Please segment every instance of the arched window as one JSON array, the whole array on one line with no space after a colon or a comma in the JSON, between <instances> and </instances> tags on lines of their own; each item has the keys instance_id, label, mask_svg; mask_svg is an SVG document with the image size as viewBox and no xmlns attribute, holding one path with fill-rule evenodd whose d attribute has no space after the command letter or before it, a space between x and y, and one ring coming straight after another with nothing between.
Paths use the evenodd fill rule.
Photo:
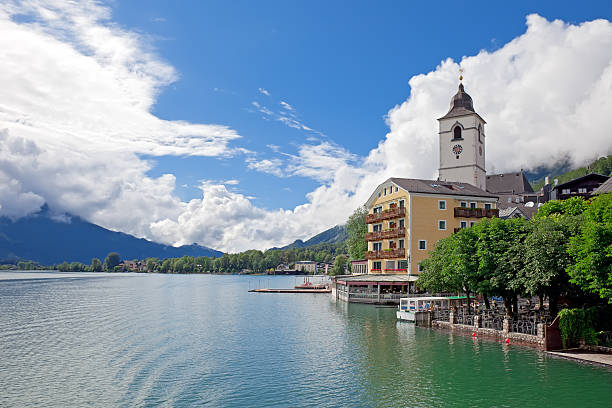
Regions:
<instances>
[{"instance_id":1,"label":"arched window","mask_svg":"<svg viewBox=\"0 0 612 408\"><path fill-rule=\"evenodd\" d=\"M453 131L453 139L461 139L462 137L462 131L460 126L456 126Z\"/></svg>"},{"instance_id":2,"label":"arched window","mask_svg":"<svg viewBox=\"0 0 612 408\"><path fill-rule=\"evenodd\" d=\"M479 124L478 129L478 139L481 144L482 142L482 125Z\"/></svg>"}]
</instances>

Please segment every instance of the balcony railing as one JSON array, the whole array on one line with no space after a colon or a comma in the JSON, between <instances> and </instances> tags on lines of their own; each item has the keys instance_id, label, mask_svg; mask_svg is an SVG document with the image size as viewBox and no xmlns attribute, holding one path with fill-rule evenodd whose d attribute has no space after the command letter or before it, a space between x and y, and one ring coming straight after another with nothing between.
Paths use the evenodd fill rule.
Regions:
<instances>
[{"instance_id":1,"label":"balcony railing","mask_svg":"<svg viewBox=\"0 0 612 408\"><path fill-rule=\"evenodd\" d=\"M385 250L375 251L369 251L365 254L367 259L388 259L405 257L405 248L400 248L398 249Z\"/></svg>"},{"instance_id":2,"label":"balcony railing","mask_svg":"<svg viewBox=\"0 0 612 408\"><path fill-rule=\"evenodd\" d=\"M457 217L472 218L482 218L487 217L485 218L499 217L499 209L492 209L474 208L458 207L454 207L454 217L459 218Z\"/></svg>"},{"instance_id":3,"label":"balcony railing","mask_svg":"<svg viewBox=\"0 0 612 408\"><path fill-rule=\"evenodd\" d=\"M394 207L396 208L391 208L375 214L366 214L366 223L373 223L378 222L384 220L398 218L405 216L406 208L404 207Z\"/></svg>"},{"instance_id":4,"label":"balcony railing","mask_svg":"<svg viewBox=\"0 0 612 408\"><path fill-rule=\"evenodd\" d=\"M378 231L367 233L365 235L365 241L375 241L384 239L388 239L405 236L406 232L405 227L395 228L390 230L382 231Z\"/></svg>"}]
</instances>

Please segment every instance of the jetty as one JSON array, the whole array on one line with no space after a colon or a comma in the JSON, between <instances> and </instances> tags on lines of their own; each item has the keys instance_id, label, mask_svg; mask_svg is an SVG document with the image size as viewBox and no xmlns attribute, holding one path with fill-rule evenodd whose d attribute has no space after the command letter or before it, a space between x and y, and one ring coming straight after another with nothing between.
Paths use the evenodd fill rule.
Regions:
<instances>
[{"instance_id":1,"label":"jetty","mask_svg":"<svg viewBox=\"0 0 612 408\"><path fill-rule=\"evenodd\" d=\"M247 292L264 293L331 293L331 289L327 288L319 289L297 289L293 288L285 289L261 288L263 289L252 289Z\"/></svg>"}]
</instances>

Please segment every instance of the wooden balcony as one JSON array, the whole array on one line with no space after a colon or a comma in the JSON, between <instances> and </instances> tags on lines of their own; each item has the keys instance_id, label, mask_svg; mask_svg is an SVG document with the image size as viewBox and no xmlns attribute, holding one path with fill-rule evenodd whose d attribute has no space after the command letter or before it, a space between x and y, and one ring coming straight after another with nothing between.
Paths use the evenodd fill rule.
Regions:
<instances>
[{"instance_id":1,"label":"wooden balcony","mask_svg":"<svg viewBox=\"0 0 612 408\"><path fill-rule=\"evenodd\" d=\"M396 207L388 209L376 214L366 214L366 223L370 224L378 222L385 220L397 218L404 217L406 212L406 207Z\"/></svg>"},{"instance_id":2,"label":"wooden balcony","mask_svg":"<svg viewBox=\"0 0 612 408\"><path fill-rule=\"evenodd\" d=\"M376 251L369 251L365 254L367 259L384 259L401 258L405 257L405 248L399 248L401 249L396 249Z\"/></svg>"},{"instance_id":3,"label":"wooden balcony","mask_svg":"<svg viewBox=\"0 0 612 408\"><path fill-rule=\"evenodd\" d=\"M404 237L406 235L406 231L404 227L383 231L378 231L367 233L365 235L365 241L375 241L400 237Z\"/></svg>"},{"instance_id":4,"label":"wooden balcony","mask_svg":"<svg viewBox=\"0 0 612 408\"><path fill-rule=\"evenodd\" d=\"M482 218L487 217L485 218L499 217L499 209L492 209L474 208L458 207L454 207L454 217L459 218L459 217L468 218Z\"/></svg>"}]
</instances>

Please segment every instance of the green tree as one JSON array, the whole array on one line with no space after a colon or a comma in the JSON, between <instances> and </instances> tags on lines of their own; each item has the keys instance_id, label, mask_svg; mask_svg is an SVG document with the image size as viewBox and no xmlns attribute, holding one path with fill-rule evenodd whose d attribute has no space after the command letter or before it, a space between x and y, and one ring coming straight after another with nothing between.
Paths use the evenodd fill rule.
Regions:
<instances>
[{"instance_id":1,"label":"green tree","mask_svg":"<svg viewBox=\"0 0 612 408\"><path fill-rule=\"evenodd\" d=\"M95 272L99 272L102 271L102 265L101 261L97 258L93 258L91 262L91 271Z\"/></svg>"},{"instance_id":2,"label":"green tree","mask_svg":"<svg viewBox=\"0 0 612 408\"><path fill-rule=\"evenodd\" d=\"M367 207L362 206L357 208L349 218L346 224L346 230L348 234L347 243L349 256L351 260L363 259L367 250L367 243L364 237L367 232L367 225L365 221L367 213Z\"/></svg>"},{"instance_id":3,"label":"green tree","mask_svg":"<svg viewBox=\"0 0 612 408\"><path fill-rule=\"evenodd\" d=\"M541 207L538 210L534 217L536 219L549 216L556 214L563 215L571 215L575 216L581 214L589 207L586 201L580 197L573 197L565 200L553 200L546 203Z\"/></svg>"},{"instance_id":4,"label":"green tree","mask_svg":"<svg viewBox=\"0 0 612 408\"><path fill-rule=\"evenodd\" d=\"M578 284L584 291L595 293L612 304L612 193L600 195L593 199L584 213L584 220L580 233L571 239L568 250L574 261L573 265L569 266L567 270L573 283Z\"/></svg>"},{"instance_id":5,"label":"green tree","mask_svg":"<svg viewBox=\"0 0 612 408\"><path fill-rule=\"evenodd\" d=\"M118 253L114 252L110 252L107 256L104 263L105 267L108 271L112 271L115 267L119 265L120 261L120 257Z\"/></svg>"},{"instance_id":6,"label":"green tree","mask_svg":"<svg viewBox=\"0 0 612 408\"><path fill-rule=\"evenodd\" d=\"M568 250L570 239L581 223L582 216L555 215L532 220L532 227L524 242L524 249L525 261L523 269L519 274L519 281L525 293L532 296L537 295L542 299L545 295L549 297L549 308L552 316L556 316L558 309L558 300L560 295L568 291L569 287L569 277L566 271L571 262Z\"/></svg>"},{"instance_id":7,"label":"green tree","mask_svg":"<svg viewBox=\"0 0 612 408\"><path fill-rule=\"evenodd\" d=\"M330 275L337 276L335 275L340 275L344 274L345 269L347 261L347 260L346 256L342 255L338 255L335 259L334 264L331 270Z\"/></svg>"}]
</instances>

